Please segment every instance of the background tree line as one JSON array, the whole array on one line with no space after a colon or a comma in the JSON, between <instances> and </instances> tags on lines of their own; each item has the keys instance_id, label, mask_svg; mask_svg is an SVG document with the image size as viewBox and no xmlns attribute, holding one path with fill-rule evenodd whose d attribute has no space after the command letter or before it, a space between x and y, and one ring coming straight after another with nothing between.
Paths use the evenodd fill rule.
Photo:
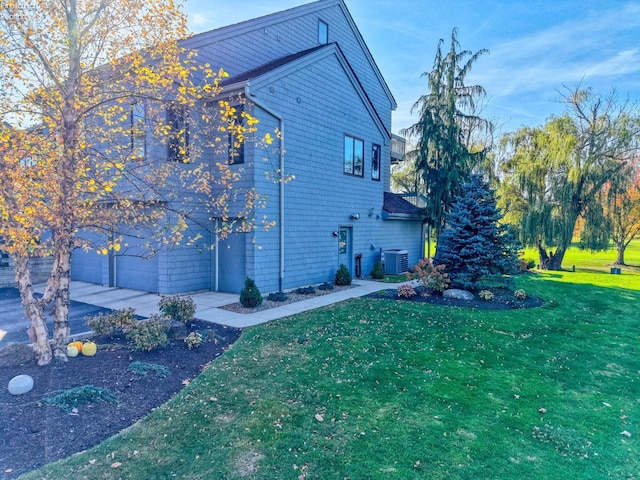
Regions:
<instances>
[{"instance_id":1,"label":"background tree line","mask_svg":"<svg viewBox=\"0 0 640 480\"><path fill-rule=\"evenodd\" d=\"M498 137L493 123L478 114L487 93L481 85L466 85L465 80L473 65L487 50L472 52L460 49L455 28L452 33L449 51L443 54L443 39L438 44L432 70L423 74L427 81L427 93L418 99L412 110L420 113L418 122L401 132L414 147L408 152L405 163L394 171L393 184L396 191L418 193L427 201L423 211L428 227L438 235L446 227L445 216L451 209L451 202L474 174L483 174L496 191L504 222L509 224L523 246L537 249L540 269L561 270L564 255L577 235L583 248L598 250L609 248L612 241L617 250L616 264L624 264L624 250L640 229L639 163L640 117L637 104L621 99L614 90L606 94L597 93L580 85L558 92L565 111L557 116L551 116L542 126L523 127Z\"/></svg>"}]
</instances>

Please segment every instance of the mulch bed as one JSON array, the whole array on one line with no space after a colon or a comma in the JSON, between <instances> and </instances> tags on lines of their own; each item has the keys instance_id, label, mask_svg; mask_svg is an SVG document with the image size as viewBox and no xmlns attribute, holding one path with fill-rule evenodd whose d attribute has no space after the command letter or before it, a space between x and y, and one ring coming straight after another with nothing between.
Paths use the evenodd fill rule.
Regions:
<instances>
[{"instance_id":1,"label":"mulch bed","mask_svg":"<svg viewBox=\"0 0 640 480\"><path fill-rule=\"evenodd\" d=\"M531 308L535 308L544 305L544 300L533 296L528 296L523 300L519 300L514 297L513 291L505 288L489 289L494 295L494 300L483 300L476 294L474 300L448 299L437 293L427 294L422 293L417 289L418 295L410 298L404 298L398 297L396 289L389 289L367 295L368 298L391 299L395 299L401 301L424 303L453 307L500 310L510 309Z\"/></svg>"},{"instance_id":2,"label":"mulch bed","mask_svg":"<svg viewBox=\"0 0 640 480\"><path fill-rule=\"evenodd\" d=\"M175 339L167 346L148 352L136 351L122 338L95 337L100 349L95 356L70 358L67 363L55 362L48 366L40 367L34 362L19 366L0 368L0 479L12 479L21 474L96 445L134 423L167 401L179 391L209 363L225 351L240 336L241 330L201 321L192 321L187 324L187 332L206 329L212 330L212 339L190 350L182 339ZM67 414L57 406L43 403L43 398L50 397L62 390L84 385L106 388L117 398L117 405L103 401L81 406ZM34 388L27 394L15 396L9 394L6 387L10 379L19 374L29 374L34 380ZM151 370L145 377L128 371L129 364L138 361L165 366L171 374L165 378L159 378Z\"/></svg>"}]
</instances>

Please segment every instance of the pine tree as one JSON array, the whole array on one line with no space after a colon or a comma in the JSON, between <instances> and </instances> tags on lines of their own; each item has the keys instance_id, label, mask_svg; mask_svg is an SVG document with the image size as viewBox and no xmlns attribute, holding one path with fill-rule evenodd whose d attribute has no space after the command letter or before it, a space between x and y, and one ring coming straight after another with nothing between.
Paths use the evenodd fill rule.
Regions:
<instances>
[{"instance_id":1,"label":"pine tree","mask_svg":"<svg viewBox=\"0 0 640 480\"><path fill-rule=\"evenodd\" d=\"M462 185L462 194L455 199L450 212L446 217L446 225L438 239L434 265L444 264L451 278L453 286L477 290L481 281L516 272L518 260L518 248L514 236L508 232L508 226L500 223L502 216L496 205L494 193L480 175L472 175L468 183Z\"/></svg>"}]
</instances>

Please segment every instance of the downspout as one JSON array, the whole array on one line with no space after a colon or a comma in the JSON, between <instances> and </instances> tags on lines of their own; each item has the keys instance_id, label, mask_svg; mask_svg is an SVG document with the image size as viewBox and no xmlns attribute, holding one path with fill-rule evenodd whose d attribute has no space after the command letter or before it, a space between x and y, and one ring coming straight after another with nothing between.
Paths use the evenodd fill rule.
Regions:
<instances>
[{"instance_id":1,"label":"downspout","mask_svg":"<svg viewBox=\"0 0 640 480\"><path fill-rule=\"evenodd\" d=\"M245 97L254 104L262 109L278 120L280 133L279 138L279 291L282 292L284 288L285 262L285 180L284 169L285 165L284 150L284 131L285 129L283 117L251 95L248 83L244 89Z\"/></svg>"}]
</instances>

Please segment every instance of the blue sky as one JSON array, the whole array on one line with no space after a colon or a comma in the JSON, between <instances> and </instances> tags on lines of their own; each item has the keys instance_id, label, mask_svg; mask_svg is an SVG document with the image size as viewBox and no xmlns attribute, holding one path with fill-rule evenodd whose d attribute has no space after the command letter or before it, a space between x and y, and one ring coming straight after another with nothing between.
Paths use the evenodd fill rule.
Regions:
<instances>
[{"instance_id":1,"label":"blue sky","mask_svg":"<svg viewBox=\"0 0 640 480\"><path fill-rule=\"evenodd\" d=\"M402 0L344 0L398 103L393 119L394 132L415 122L418 118L410 113L411 106L426 90L426 81L420 74L431 69L438 40L442 37L448 50L452 28L458 27L458 39L463 49L474 51L485 48L490 51L476 62L466 83L483 85L488 93L483 115L496 123L502 132L512 131L523 125L541 125L550 115L562 113L562 107L558 101L564 85L572 88L579 84L604 94L615 88L622 99L628 97L633 101L640 100L640 0ZM197 33L311 2L303 0L187 0L185 6L192 32Z\"/></svg>"}]
</instances>

